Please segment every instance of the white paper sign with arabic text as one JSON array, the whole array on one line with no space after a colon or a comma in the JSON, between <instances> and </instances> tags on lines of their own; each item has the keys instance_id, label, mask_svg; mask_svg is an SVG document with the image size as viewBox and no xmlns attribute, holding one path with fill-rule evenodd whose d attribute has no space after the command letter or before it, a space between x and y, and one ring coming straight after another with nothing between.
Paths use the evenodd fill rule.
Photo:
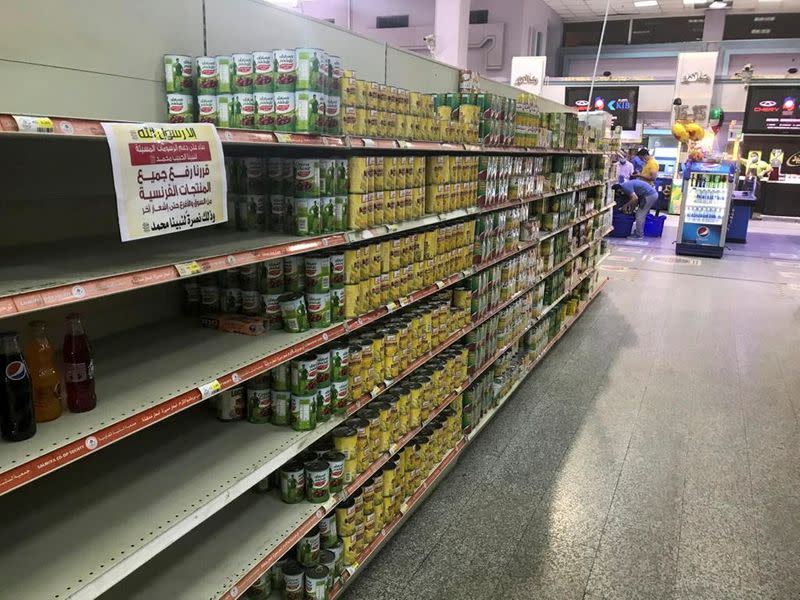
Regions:
<instances>
[{"instance_id":1,"label":"white paper sign with arabic text","mask_svg":"<svg viewBox=\"0 0 800 600\"><path fill-rule=\"evenodd\" d=\"M102 123L110 148L121 239L127 241L201 228L227 221L227 186L222 147L216 128L209 124L158 124Z\"/></svg>"}]
</instances>

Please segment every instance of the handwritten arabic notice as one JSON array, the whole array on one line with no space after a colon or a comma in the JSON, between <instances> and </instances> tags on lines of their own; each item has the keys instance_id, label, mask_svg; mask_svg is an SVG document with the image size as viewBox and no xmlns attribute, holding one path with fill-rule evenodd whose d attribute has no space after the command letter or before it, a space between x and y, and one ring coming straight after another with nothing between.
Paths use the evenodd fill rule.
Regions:
<instances>
[{"instance_id":1,"label":"handwritten arabic notice","mask_svg":"<svg viewBox=\"0 0 800 600\"><path fill-rule=\"evenodd\" d=\"M156 124L102 123L110 147L121 239L127 241L184 231L221 223L227 221L227 187L222 148L216 128L209 124Z\"/></svg>"}]
</instances>

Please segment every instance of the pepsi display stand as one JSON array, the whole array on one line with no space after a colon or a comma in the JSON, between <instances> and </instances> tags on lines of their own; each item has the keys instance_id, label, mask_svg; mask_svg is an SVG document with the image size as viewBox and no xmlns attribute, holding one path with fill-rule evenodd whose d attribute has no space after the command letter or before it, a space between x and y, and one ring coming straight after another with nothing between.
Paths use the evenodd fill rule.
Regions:
<instances>
[{"instance_id":1,"label":"pepsi display stand","mask_svg":"<svg viewBox=\"0 0 800 600\"><path fill-rule=\"evenodd\" d=\"M721 258L723 254L726 238L734 171L734 163L724 162L722 163L686 163L683 174L683 196L675 254Z\"/></svg>"}]
</instances>

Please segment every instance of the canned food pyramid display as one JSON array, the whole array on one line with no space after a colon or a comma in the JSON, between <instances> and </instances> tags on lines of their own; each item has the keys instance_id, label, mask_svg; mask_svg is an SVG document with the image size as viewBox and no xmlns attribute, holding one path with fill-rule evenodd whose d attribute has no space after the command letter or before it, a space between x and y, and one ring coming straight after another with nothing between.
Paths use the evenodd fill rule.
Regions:
<instances>
[{"instance_id":1,"label":"canned food pyramid display","mask_svg":"<svg viewBox=\"0 0 800 600\"><path fill-rule=\"evenodd\" d=\"M430 94L405 89L383 83L359 79L353 71L345 69L341 58L320 48L287 48L214 56L164 55L167 120L173 123L204 122L227 128L238 128L290 133L322 134L485 145L575 149L593 147L595 131L579 121L574 113L540 112L535 95L521 93L512 98L473 89Z\"/></svg>"},{"instance_id":2,"label":"canned food pyramid display","mask_svg":"<svg viewBox=\"0 0 800 600\"><path fill-rule=\"evenodd\" d=\"M170 55L164 57L165 83L169 122L206 122L222 127L258 129L268 131L340 134L341 111L340 102L340 81L344 72L341 58L318 48L264 50L230 55L197 57Z\"/></svg>"}]
</instances>

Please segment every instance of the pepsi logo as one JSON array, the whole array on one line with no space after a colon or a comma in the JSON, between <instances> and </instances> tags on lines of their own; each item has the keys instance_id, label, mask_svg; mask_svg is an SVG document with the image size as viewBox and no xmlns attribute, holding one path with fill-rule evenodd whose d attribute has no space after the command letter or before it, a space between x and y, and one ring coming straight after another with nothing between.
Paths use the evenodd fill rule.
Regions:
<instances>
[{"instance_id":1,"label":"pepsi logo","mask_svg":"<svg viewBox=\"0 0 800 600\"><path fill-rule=\"evenodd\" d=\"M24 379L27 374L27 369L25 363L21 361L12 361L5 367L5 375L7 379L14 381L19 381Z\"/></svg>"},{"instance_id":2,"label":"pepsi logo","mask_svg":"<svg viewBox=\"0 0 800 600\"><path fill-rule=\"evenodd\" d=\"M784 99L783 106L783 110L788 111L793 111L796 107L796 101L793 97L788 97Z\"/></svg>"},{"instance_id":3,"label":"pepsi logo","mask_svg":"<svg viewBox=\"0 0 800 600\"><path fill-rule=\"evenodd\" d=\"M710 233L710 229L705 226L702 226L698 227L697 232L698 237L703 238L707 238Z\"/></svg>"},{"instance_id":4,"label":"pepsi logo","mask_svg":"<svg viewBox=\"0 0 800 600\"><path fill-rule=\"evenodd\" d=\"M768 100L764 100L759 103L759 106L766 107L772 107L777 105L777 101Z\"/></svg>"},{"instance_id":5,"label":"pepsi logo","mask_svg":"<svg viewBox=\"0 0 800 600\"><path fill-rule=\"evenodd\" d=\"M588 106L589 102L586 100L579 100L575 102L575 105L580 107L584 107Z\"/></svg>"}]
</instances>

